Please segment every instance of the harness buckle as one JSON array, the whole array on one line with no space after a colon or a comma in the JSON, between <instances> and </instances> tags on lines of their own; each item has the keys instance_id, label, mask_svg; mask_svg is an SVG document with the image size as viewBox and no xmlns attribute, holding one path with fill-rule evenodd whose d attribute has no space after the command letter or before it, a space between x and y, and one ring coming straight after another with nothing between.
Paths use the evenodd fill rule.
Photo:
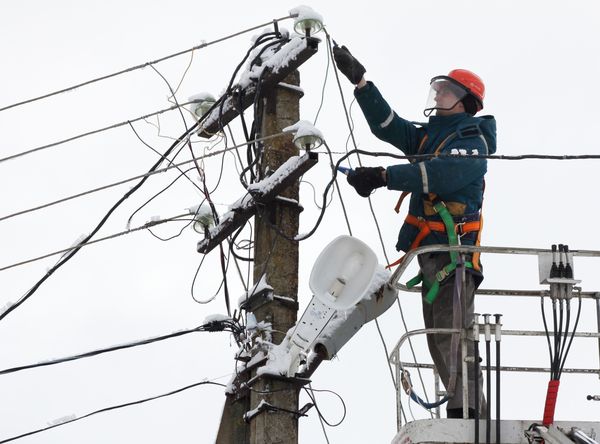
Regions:
<instances>
[{"instance_id":1,"label":"harness buckle","mask_svg":"<svg viewBox=\"0 0 600 444\"><path fill-rule=\"evenodd\" d=\"M467 233L464 233L463 228L466 222L461 222L459 223L455 223L455 232L461 237Z\"/></svg>"},{"instance_id":2,"label":"harness buckle","mask_svg":"<svg viewBox=\"0 0 600 444\"><path fill-rule=\"evenodd\" d=\"M449 274L445 267L444 266L441 270L436 273L436 279L438 282L442 282L445 278L449 276Z\"/></svg>"}]
</instances>

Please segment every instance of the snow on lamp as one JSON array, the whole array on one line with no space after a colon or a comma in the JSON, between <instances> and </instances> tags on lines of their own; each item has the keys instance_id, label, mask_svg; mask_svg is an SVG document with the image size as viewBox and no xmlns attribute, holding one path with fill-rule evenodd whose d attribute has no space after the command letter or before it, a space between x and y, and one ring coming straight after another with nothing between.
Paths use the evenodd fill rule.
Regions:
<instances>
[{"instance_id":1,"label":"snow on lamp","mask_svg":"<svg viewBox=\"0 0 600 444\"><path fill-rule=\"evenodd\" d=\"M299 6L289 11L290 15L295 16L294 21L294 29L296 33L303 35L310 36L317 33L323 29L323 20L322 16L307 6Z\"/></svg>"},{"instance_id":2,"label":"snow on lamp","mask_svg":"<svg viewBox=\"0 0 600 444\"><path fill-rule=\"evenodd\" d=\"M324 140L323 134L309 122L304 120L300 120L294 125L284 128L283 132L290 132L294 133L293 142L299 150L305 150L309 151L317 148L323 144Z\"/></svg>"},{"instance_id":3,"label":"snow on lamp","mask_svg":"<svg viewBox=\"0 0 600 444\"><path fill-rule=\"evenodd\" d=\"M188 98L191 103L191 110L196 118L198 120L208 112L216 102L215 97L208 93L199 93Z\"/></svg>"}]
</instances>

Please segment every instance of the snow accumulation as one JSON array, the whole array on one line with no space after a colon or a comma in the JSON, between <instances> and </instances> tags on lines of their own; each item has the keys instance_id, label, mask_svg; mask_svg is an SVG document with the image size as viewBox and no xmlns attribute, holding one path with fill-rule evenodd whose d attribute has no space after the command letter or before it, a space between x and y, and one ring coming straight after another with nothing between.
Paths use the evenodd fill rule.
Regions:
<instances>
[{"instance_id":1,"label":"snow accumulation","mask_svg":"<svg viewBox=\"0 0 600 444\"><path fill-rule=\"evenodd\" d=\"M264 195L274 188L277 184L281 183L284 178L290 175L291 172L297 168L301 160L301 156L292 156L284 163L270 176L258 182L249 185L248 191L260 193Z\"/></svg>"},{"instance_id":2,"label":"snow accumulation","mask_svg":"<svg viewBox=\"0 0 600 444\"><path fill-rule=\"evenodd\" d=\"M250 410L246 412L243 416L244 416L244 419L249 420L249 419L254 417L255 416L265 408L265 406L272 406L268 402L263 399L262 399L255 409Z\"/></svg>"},{"instance_id":3,"label":"snow accumulation","mask_svg":"<svg viewBox=\"0 0 600 444\"><path fill-rule=\"evenodd\" d=\"M263 274L259 280L249 291L244 293L238 300L238 307L247 300L250 296L258 293L264 290L268 290L272 291L274 289L266 282L266 274Z\"/></svg>"},{"instance_id":4,"label":"snow accumulation","mask_svg":"<svg viewBox=\"0 0 600 444\"><path fill-rule=\"evenodd\" d=\"M220 314L213 314L208 316L204 319L203 324L206 324L212 322L218 322L222 321L231 320L232 318L226 315Z\"/></svg>"},{"instance_id":5,"label":"snow accumulation","mask_svg":"<svg viewBox=\"0 0 600 444\"><path fill-rule=\"evenodd\" d=\"M254 63L257 55L262 49L262 45L257 47L250 56L248 64L245 71L240 76L237 85L244 89L248 87L258 79L266 68L269 68L272 73L278 73L280 69L288 66L291 61L295 60L299 53L306 48L306 44L305 39L299 36L294 36L278 50L276 46L271 46L261 54L261 64Z\"/></svg>"},{"instance_id":6,"label":"snow accumulation","mask_svg":"<svg viewBox=\"0 0 600 444\"><path fill-rule=\"evenodd\" d=\"M213 222L213 215L210 206L206 205L195 205L186 209L190 215L194 216L195 220L206 226L210 226Z\"/></svg>"},{"instance_id":7,"label":"snow accumulation","mask_svg":"<svg viewBox=\"0 0 600 444\"><path fill-rule=\"evenodd\" d=\"M289 10L289 14L293 16L298 16L294 18L296 21L312 19L318 21L322 23L324 22L323 17L311 8L304 5L299 6Z\"/></svg>"},{"instance_id":8,"label":"snow accumulation","mask_svg":"<svg viewBox=\"0 0 600 444\"><path fill-rule=\"evenodd\" d=\"M283 129L283 132L291 132L296 134L296 137L309 136L316 136L324 140L324 137L320 130L319 130L310 122L305 120L301 120L296 123Z\"/></svg>"},{"instance_id":9,"label":"snow accumulation","mask_svg":"<svg viewBox=\"0 0 600 444\"><path fill-rule=\"evenodd\" d=\"M269 350L267 363L263 366L257 369L257 375L269 374L270 375L286 375L291 364L292 357L289 348L289 340L287 336L279 345L271 345Z\"/></svg>"},{"instance_id":10,"label":"snow accumulation","mask_svg":"<svg viewBox=\"0 0 600 444\"><path fill-rule=\"evenodd\" d=\"M72 243L71 248L73 248L79 246L89 235L89 233L83 233ZM126 228L129 229L129 227Z\"/></svg>"},{"instance_id":11,"label":"snow accumulation","mask_svg":"<svg viewBox=\"0 0 600 444\"><path fill-rule=\"evenodd\" d=\"M377 266L368 288L365 293L362 299L370 300L371 296L375 293L385 284L389 281L391 274L390 270L385 269L381 264L377 264Z\"/></svg>"},{"instance_id":12,"label":"snow accumulation","mask_svg":"<svg viewBox=\"0 0 600 444\"><path fill-rule=\"evenodd\" d=\"M216 101L215 97L211 94L207 92L203 92L193 95L188 98L188 101L196 103L204 101Z\"/></svg>"},{"instance_id":13,"label":"snow accumulation","mask_svg":"<svg viewBox=\"0 0 600 444\"><path fill-rule=\"evenodd\" d=\"M385 269L381 264L378 264L370 283L361 300L370 300L373 294L374 294L384 285L388 282L391 275L390 271ZM333 317L323 330L320 335L321 338L328 338L332 336L335 331L348 317L355 309L356 305L346 310L337 310Z\"/></svg>"}]
</instances>

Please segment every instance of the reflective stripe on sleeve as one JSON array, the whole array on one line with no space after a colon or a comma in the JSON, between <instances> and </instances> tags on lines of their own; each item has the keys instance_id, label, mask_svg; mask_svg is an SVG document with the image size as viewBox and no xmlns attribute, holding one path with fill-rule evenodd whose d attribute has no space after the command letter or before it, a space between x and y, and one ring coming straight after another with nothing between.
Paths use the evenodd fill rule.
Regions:
<instances>
[{"instance_id":1,"label":"reflective stripe on sleeve","mask_svg":"<svg viewBox=\"0 0 600 444\"><path fill-rule=\"evenodd\" d=\"M425 163L420 161L419 165L421 170L423 187L423 193L428 195L429 191L428 182L428 178Z\"/></svg>"},{"instance_id":2,"label":"reflective stripe on sleeve","mask_svg":"<svg viewBox=\"0 0 600 444\"><path fill-rule=\"evenodd\" d=\"M384 122L380 124L380 128L386 128L392 121L394 117L394 112L392 109L389 115Z\"/></svg>"},{"instance_id":3,"label":"reflective stripe on sleeve","mask_svg":"<svg viewBox=\"0 0 600 444\"><path fill-rule=\"evenodd\" d=\"M486 152L486 153L484 154L489 155L489 150L487 142L484 136L482 135L480 135L480 137L484 144Z\"/></svg>"}]
</instances>

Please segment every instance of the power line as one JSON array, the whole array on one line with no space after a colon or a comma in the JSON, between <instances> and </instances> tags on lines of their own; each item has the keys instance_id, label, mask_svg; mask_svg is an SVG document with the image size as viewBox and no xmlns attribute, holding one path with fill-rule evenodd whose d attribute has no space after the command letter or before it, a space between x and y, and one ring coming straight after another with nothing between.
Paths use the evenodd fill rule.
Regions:
<instances>
[{"instance_id":1,"label":"power line","mask_svg":"<svg viewBox=\"0 0 600 444\"><path fill-rule=\"evenodd\" d=\"M124 184L135 180L142 179L171 170L196 161L218 155L237 148L248 145L250 143L263 141L289 134L284 132L256 139L252 141L244 143L197 157L160 169L154 170L147 173L135 176L92 189L50 202L34 207L4 216L0 217L0 221L2 221L21 215L29 213L53 206L61 203L81 197L100 191Z\"/></svg>"},{"instance_id":2,"label":"power line","mask_svg":"<svg viewBox=\"0 0 600 444\"><path fill-rule=\"evenodd\" d=\"M85 237L82 242L64 256L60 258L58 262L51 268L46 273L43 277L34 284L32 288L27 291L20 299L0 314L0 321L30 298L46 280L75 255L82 247L86 243L98 232L118 207L142 186L148 178L144 177L118 200L108 211L92 231L92 232ZM154 163L149 170L149 173L155 171L158 167L170 154L177 146L181 141L186 139L189 135L200 123L199 121L185 132L174 142L170 146L157 162Z\"/></svg>"},{"instance_id":3,"label":"power line","mask_svg":"<svg viewBox=\"0 0 600 444\"><path fill-rule=\"evenodd\" d=\"M333 68L346 120L349 130L349 137L352 141L355 149L357 149L357 144L354 136L353 125L346 105L336 63ZM387 357L388 356L387 347L377 319L375 319L375 324L381 340L386 356L386 360L393 384L396 390L398 390L398 386L390 363ZM388 262L386 250L383 241L378 221L372 207L371 199L369 196L368 200L370 208L380 240L384 256ZM325 30L327 41L327 48L331 58L333 58L333 49L331 43L331 38L327 30ZM403 408L401 408L401 412L406 422L406 416ZM336 165L336 170L333 171L334 179L337 172L337 166L339 165L340 161ZM362 162L358 156L359 163L362 167ZM405 323L404 327L407 332L407 327ZM345 156L349 156L348 152Z\"/></svg>"},{"instance_id":4,"label":"power line","mask_svg":"<svg viewBox=\"0 0 600 444\"><path fill-rule=\"evenodd\" d=\"M283 17L279 18L218 39L210 42L205 42L186 50L171 54L158 59L128 68L122 70L117 72L89 80L76 85L59 90L26 100L9 105L0 108L0 112L26 104L30 103L63 93L91 84L150 66L181 55L216 44L251 31L262 28L271 24L294 17L293 15Z\"/></svg>"},{"instance_id":5,"label":"power line","mask_svg":"<svg viewBox=\"0 0 600 444\"><path fill-rule=\"evenodd\" d=\"M79 243L73 246L49 253L33 258L29 259L0 268L0 272L23 265L44 259L59 254L64 253L90 245L135 232L168 222L179 220L182 220L179 218L190 215L188 213L184 213L184 214L170 218L154 221L150 221L143 225L116 233L100 238Z\"/></svg>"},{"instance_id":6,"label":"power line","mask_svg":"<svg viewBox=\"0 0 600 444\"><path fill-rule=\"evenodd\" d=\"M149 344L197 332L228 331L239 333L241 328L234 320L225 320L223 321L212 321L191 329L181 330L168 334L141 340L133 342L116 345L79 354L21 366L0 370L0 375L8 374L35 368L49 366L96 356L102 354Z\"/></svg>"},{"instance_id":7,"label":"power line","mask_svg":"<svg viewBox=\"0 0 600 444\"><path fill-rule=\"evenodd\" d=\"M171 396L202 385L215 385L223 387L227 385L211 381L201 381L172 391L167 393L162 394L139 400L100 409L79 417L72 418L49 426L5 439L0 442L2 444L49 430L58 427L84 419L97 414L144 403L161 398Z\"/></svg>"},{"instance_id":8,"label":"power line","mask_svg":"<svg viewBox=\"0 0 600 444\"><path fill-rule=\"evenodd\" d=\"M97 129L80 134L61 140L37 147L18 153L1 158L0 159L0 163L6 161L18 158L30 154L51 148L76 140L85 137L120 127L129 124L155 116L190 104L195 102L191 101L180 105L176 105L142 116L129 120L121 122Z\"/></svg>"}]
</instances>

